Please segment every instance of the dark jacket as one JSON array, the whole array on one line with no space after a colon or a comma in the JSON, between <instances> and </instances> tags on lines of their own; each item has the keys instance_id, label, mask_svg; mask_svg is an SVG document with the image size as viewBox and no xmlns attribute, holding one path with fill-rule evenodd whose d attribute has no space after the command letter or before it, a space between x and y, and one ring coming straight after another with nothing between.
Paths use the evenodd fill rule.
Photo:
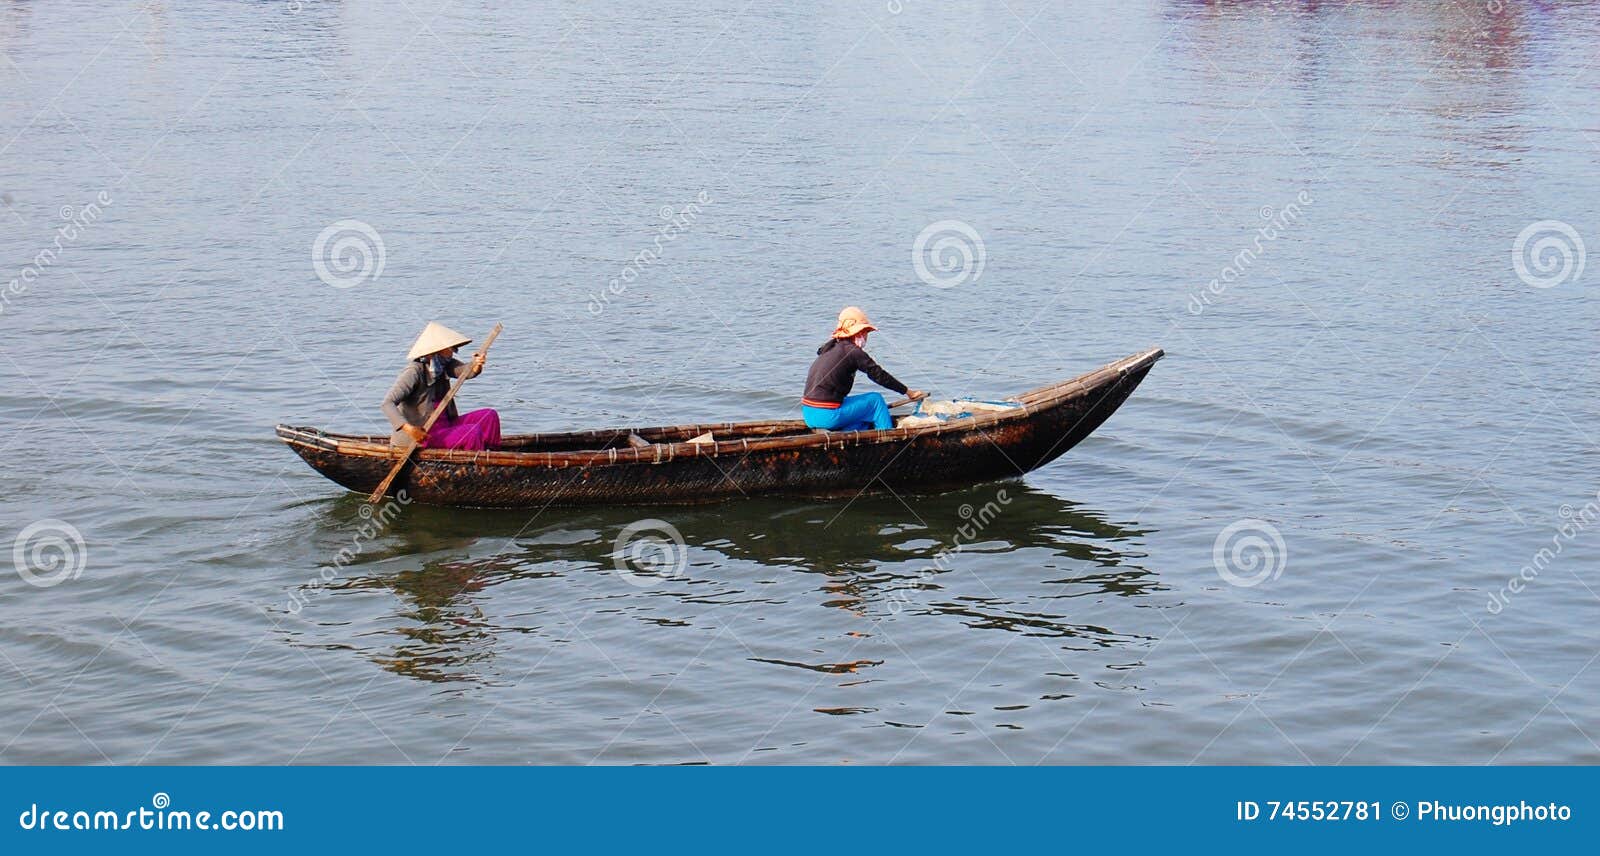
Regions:
<instances>
[{"instance_id":1,"label":"dark jacket","mask_svg":"<svg viewBox=\"0 0 1600 856\"><path fill-rule=\"evenodd\" d=\"M904 395L909 389L879 365L863 350L847 339L831 339L818 349L818 356L812 365L808 374L803 403L827 408L836 407L850 394L857 371L863 372L877 384Z\"/></svg>"}]
</instances>

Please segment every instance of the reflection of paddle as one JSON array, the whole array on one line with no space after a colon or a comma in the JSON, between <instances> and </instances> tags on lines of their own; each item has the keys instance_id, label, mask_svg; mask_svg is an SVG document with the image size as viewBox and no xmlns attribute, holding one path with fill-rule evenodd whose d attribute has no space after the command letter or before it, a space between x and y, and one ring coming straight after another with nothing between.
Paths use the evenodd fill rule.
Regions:
<instances>
[{"instance_id":1,"label":"reflection of paddle","mask_svg":"<svg viewBox=\"0 0 1600 856\"><path fill-rule=\"evenodd\" d=\"M369 497L369 503L374 504L380 501L420 444L414 443L406 447L400 458L388 474ZM446 395L439 402L422 427L424 435L431 430L435 423L446 410L467 378L465 374L456 380ZM498 322L491 332L485 339L475 355L485 355L490 346L504 328Z\"/></svg>"}]
</instances>

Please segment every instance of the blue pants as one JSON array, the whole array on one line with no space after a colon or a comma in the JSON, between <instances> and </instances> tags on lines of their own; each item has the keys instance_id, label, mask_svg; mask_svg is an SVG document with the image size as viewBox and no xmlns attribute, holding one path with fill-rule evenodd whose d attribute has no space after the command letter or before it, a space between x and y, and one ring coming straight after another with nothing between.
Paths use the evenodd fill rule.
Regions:
<instances>
[{"instance_id":1,"label":"blue pants","mask_svg":"<svg viewBox=\"0 0 1600 856\"><path fill-rule=\"evenodd\" d=\"M805 424L810 427L837 431L882 430L894 427L890 411L883 396L875 391L847 396L838 408L832 409L802 405L802 413Z\"/></svg>"}]
</instances>

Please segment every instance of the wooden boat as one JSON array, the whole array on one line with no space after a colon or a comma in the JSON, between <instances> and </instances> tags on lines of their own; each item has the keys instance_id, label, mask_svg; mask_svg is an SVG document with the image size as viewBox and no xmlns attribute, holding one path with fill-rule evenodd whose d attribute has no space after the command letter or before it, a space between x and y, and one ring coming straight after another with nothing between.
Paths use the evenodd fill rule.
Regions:
<instances>
[{"instance_id":1,"label":"wooden boat","mask_svg":"<svg viewBox=\"0 0 1600 856\"><path fill-rule=\"evenodd\" d=\"M420 450L390 490L426 504L484 507L534 507L560 505L704 503L757 495L852 496L864 491L918 492L945 489L1021 475L1054 460L1094 431L1124 402L1164 352L1155 347L1069 380L1031 390L1013 398L1024 407L980 414L923 427L854 432L813 431L797 420L667 426L505 436L498 451ZM279 424L275 433L322 475L353 491L368 494L385 477L398 456L387 435L353 436ZM710 431L713 442L688 442Z\"/></svg>"}]
</instances>

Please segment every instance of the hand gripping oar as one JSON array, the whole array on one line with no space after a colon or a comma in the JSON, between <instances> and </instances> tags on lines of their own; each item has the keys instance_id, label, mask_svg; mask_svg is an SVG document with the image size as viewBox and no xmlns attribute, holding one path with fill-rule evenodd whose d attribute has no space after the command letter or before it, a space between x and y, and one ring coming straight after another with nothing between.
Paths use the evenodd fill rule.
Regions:
<instances>
[{"instance_id":1,"label":"hand gripping oar","mask_svg":"<svg viewBox=\"0 0 1600 856\"><path fill-rule=\"evenodd\" d=\"M892 409L897 408L928 397L928 396L925 392L923 395L916 398L909 397L903 398L889 404L887 408Z\"/></svg>"},{"instance_id":2,"label":"hand gripping oar","mask_svg":"<svg viewBox=\"0 0 1600 856\"><path fill-rule=\"evenodd\" d=\"M369 497L369 503L375 504L381 500L420 444L414 443L407 447L388 474ZM439 403L421 428L425 434L431 430L435 423L447 409L464 382L469 378L466 374L457 379L443 399ZM491 332L485 339L475 355L485 355L490 346L503 329L502 325L497 323Z\"/></svg>"}]
</instances>

